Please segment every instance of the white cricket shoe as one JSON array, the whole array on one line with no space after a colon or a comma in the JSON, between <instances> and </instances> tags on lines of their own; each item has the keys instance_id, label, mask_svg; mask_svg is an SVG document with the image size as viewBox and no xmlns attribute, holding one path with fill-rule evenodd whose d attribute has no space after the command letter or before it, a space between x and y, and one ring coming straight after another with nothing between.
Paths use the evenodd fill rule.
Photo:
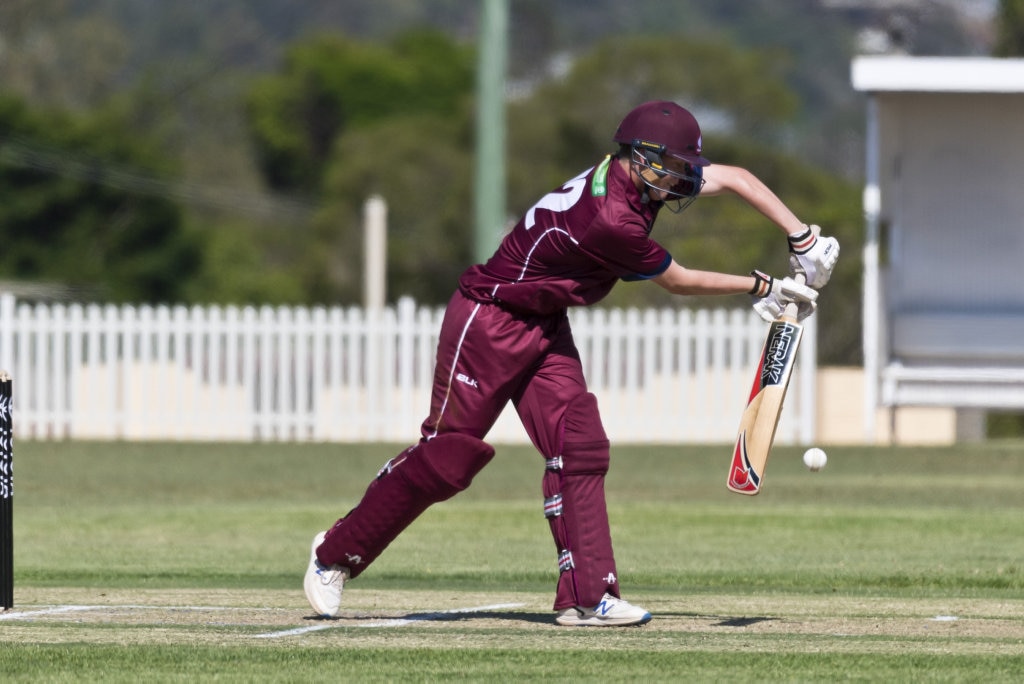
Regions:
<instances>
[{"instance_id":1,"label":"white cricket shoe","mask_svg":"<svg viewBox=\"0 0 1024 684\"><path fill-rule=\"evenodd\" d=\"M304 588L307 599L314 610L319 616L330 618L336 617L340 611L341 597L344 584L350 577L349 569L339 565L325 566L317 559L316 550L324 540L326 531L317 534L312 542L311 557L304 579Z\"/></svg>"},{"instance_id":2,"label":"white cricket shoe","mask_svg":"<svg viewBox=\"0 0 1024 684\"><path fill-rule=\"evenodd\" d=\"M559 611L556 617L556 623L565 626L622 626L641 625L649 622L652 618L651 614L646 610L606 593L599 604L593 608L586 609L579 607L569 608Z\"/></svg>"}]
</instances>

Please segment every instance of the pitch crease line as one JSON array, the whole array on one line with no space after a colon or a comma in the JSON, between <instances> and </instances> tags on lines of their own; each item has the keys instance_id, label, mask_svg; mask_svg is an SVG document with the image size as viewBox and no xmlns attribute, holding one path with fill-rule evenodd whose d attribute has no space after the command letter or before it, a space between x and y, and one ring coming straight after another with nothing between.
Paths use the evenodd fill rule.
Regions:
<instances>
[{"instance_id":1,"label":"pitch crease line","mask_svg":"<svg viewBox=\"0 0 1024 684\"><path fill-rule=\"evenodd\" d=\"M67 605L63 606L58 606L44 609L12 612L0 612L0 620L13 619L30 618L34 616L94 610L96 606L80 605Z\"/></svg>"},{"instance_id":2,"label":"pitch crease line","mask_svg":"<svg viewBox=\"0 0 1024 684\"><path fill-rule=\"evenodd\" d=\"M449 615L480 612L494 610L522 607L523 603L504 603L434 612L417 614L404 618L388 619L375 622L355 625L343 624L325 624L296 628L278 632L274 632L255 635L256 638L276 638L293 636L345 626L367 628L390 627L402 626L417 622L441 619Z\"/></svg>"},{"instance_id":3,"label":"pitch crease line","mask_svg":"<svg viewBox=\"0 0 1024 684\"><path fill-rule=\"evenodd\" d=\"M156 610L179 611L198 611L213 612L229 610L262 611L269 611L282 610L278 608L242 606L182 606L147 604L97 604L95 605L73 605L53 606L30 610L23 610L15 612L6 612L0 611L0 619L15 619L37 615L57 614L68 612L96 611L107 610Z\"/></svg>"}]
</instances>

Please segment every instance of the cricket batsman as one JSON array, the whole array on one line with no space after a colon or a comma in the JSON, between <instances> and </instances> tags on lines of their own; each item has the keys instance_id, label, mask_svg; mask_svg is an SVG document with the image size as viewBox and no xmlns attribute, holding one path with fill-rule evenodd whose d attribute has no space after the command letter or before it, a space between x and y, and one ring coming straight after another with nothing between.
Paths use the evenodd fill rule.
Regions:
<instances>
[{"instance_id":1,"label":"cricket batsman","mask_svg":"<svg viewBox=\"0 0 1024 684\"><path fill-rule=\"evenodd\" d=\"M486 263L472 266L462 274L448 304L439 336L429 413L421 426L421 439L384 464L357 505L329 529L315 536L303 588L316 614L329 618L339 614L343 585L363 573L410 523L430 506L465 490L495 454L484 438L510 400L541 459L543 506L553 540L558 576L553 607L555 623L567 626L621 626L645 624L652 614L622 599L605 501L604 480L610 464L609 443L594 394L589 393L567 315L567 308L599 303L619 281L648 280L676 295L753 295L758 312L770 320L789 302L798 302L801 318L813 312L818 290L828 282L839 254L838 242L803 223L765 184L744 168L712 163L703 156L700 126L690 112L672 101L651 101L630 110L614 133L615 152L535 202ZM690 269L679 264L650 234L662 208L679 213L698 197L736 194L788 236L792 275L803 274L807 284L758 272L740 275Z\"/></svg>"}]
</instances>

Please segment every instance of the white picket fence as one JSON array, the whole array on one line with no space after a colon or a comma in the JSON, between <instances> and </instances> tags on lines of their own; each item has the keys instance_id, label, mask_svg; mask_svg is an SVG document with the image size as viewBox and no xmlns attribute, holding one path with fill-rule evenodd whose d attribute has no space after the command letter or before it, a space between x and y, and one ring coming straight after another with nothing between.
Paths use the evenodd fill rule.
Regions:
<instances>
[{"instance_id":1,"label":"white picket fence","mask_svg":"<svg viewBox=\"0 0 1024 684\"><path fill-rule=\"evenodd\" d=\"M353 308L106 306L20 303L11 294L0 294L0 367L12 372L18 439L378 441L407 443L416 440L428 406L437 335L444 309L419 307L410 298L376 312ZM607 431L615 443L715 443L732 442L768 326L749 310L619 309L575 309L569 314L590 388L598 397ZM814 437L816 335L812 317L808 326L776 439L780 443L811 443ZM487 438L494 443L523 443L527 439L510 406Z\"/></svg>"}]
</instances>

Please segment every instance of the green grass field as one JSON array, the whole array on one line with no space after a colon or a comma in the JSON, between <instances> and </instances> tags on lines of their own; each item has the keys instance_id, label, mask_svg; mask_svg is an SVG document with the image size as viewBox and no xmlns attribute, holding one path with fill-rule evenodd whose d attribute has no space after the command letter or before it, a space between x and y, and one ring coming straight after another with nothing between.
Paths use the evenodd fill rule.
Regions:
<instances>
[{"instance_id":1,"label":"green grass field","mask_svg":"<svg viewBox=\"0 0 1024 684\"><path fill-rule=\"evenodd\" d=\"M530 448L499 446L497 457L467 492L426 512L363 576L348 586L340 620L313 620L300 587L311 537L351 507L396 445L228 445L25 442L15 446L15 609L0 614L0 678L4 681L492 681L560 679L576 681L1021 681L1024 670L1024 445L1018 441L940 448L830 448L828 468L814 475L802 467L799 448L776 448L760 497L740 497L724 489L729 446L616 448L607 486L623 596L650 609L656 618L645 627L616 629L558 628L550 611L557 568L540 497L541 460Z\"/></svg>"}]
</instances>

